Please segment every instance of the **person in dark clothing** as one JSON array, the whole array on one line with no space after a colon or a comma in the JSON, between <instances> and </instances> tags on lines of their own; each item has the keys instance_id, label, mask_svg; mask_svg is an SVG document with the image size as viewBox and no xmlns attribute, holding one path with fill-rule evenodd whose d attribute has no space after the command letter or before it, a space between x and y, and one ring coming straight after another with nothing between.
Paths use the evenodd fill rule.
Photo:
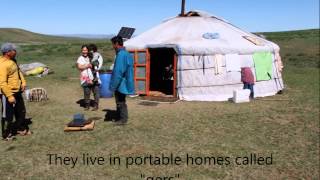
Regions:
<instances>
[{"instance_id":1,"label":"person in dark clothing","mask_svg":"<svg viewBox=\"0 0 320 180\"><path fill-rule=\"evenodd\" d=\"M123 39L119 36L114 36L111 40L113 47L116 52L116 56L115 60L109 88L112 91L114 91L117 111L117 116L118 118L116 122L117 125L123 125L127 123L128 119L128 111L126 101L126 95L134 94L134 61L132 57L128 51L126 51L123 45Z\"/></svg>"},{"instance_id":2,"label":"person in dark clothing","mask_svg":"<svg viewBox=\"0 0 320 180\"><path fill-rule=\"evenodd\" d=\"M2 45L1 50L3 56L0 57L0 83L2 107L2 118L1 122L2 128L2 135L3 139L8 141L15 139L15 135L19 134L22 135L30 135L32 131L29 131L28 124L25 118L26 114L26 110L23 99L22 94L26 87L26 82L23 75L19 69L15 59L16 55L16 46L10 43L6 43ZM15 116L15 122L12 121Z\"/></svg>"}]
</instances>

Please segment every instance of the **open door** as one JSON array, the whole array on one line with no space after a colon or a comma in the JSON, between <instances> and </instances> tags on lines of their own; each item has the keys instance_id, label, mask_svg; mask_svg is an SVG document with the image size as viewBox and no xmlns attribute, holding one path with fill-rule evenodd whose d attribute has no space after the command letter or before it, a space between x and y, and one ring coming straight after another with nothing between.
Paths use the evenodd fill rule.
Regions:
<instances>
[{"instance_id":1,"label":"open door","mask_svg":"<svg viewBox=\"0 0 320 180\"><path fill-rule=\"evenodd\" d=\"M155 92L159 92L167 96L177 97L176 87L177 73L176 69L177 63L177 55L174 49L172 48L150 48L148 51L150 57L149 61L150 65L149 70L150 68L150 78L149 85L150 91Z\"/></svg>"},{"instance_id":2,"label":"open door","mask_svg":"<svg viewBox=\"0 0 320 180\"><path fill-rule=\"evenodd\" d=\"M150 56L148 51L146 50L138 50L136 51L130 51L134 59L134 74L135 90L136 94L143 95L149 95L149 91L150 67Z\"/></svg>"}]
</instances>

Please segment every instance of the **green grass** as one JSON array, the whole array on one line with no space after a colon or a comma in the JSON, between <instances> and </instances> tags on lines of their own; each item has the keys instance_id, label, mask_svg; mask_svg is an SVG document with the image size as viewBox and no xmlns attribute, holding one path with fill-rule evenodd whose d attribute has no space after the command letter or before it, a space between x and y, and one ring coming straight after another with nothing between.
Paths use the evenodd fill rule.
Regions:
<instances>
[{"instance_id":1,"label":"green grass","mask_svg":"<svg viewBox=\"0 0 320 180\"><path fill-rule=\"evenodd\" d=\"M293 38L283 39L281 33L268 33L266 37L271 39L281 46L285 64L284 77L286 88L284 94L270 97L244 104L235 104L227 102L179 102L175 104L160 104L156 106L147 106L139 105L138 99L128 99L130 120L128 126L118 127L102 120L97 120L95 130L91 132L69 133L63 133L63 126L71 120L73 114L84 111L75 103L82 97L82 90L79 84L78 71L73 67L80 50L81 43L77 42L56 44L30 45L20 46L18 61L22 63L37 61L48 64L56 73L41 79L34 77L27 77L29 87L43 87L47 89L50 101L41 103L27 103L28 116L33 118L32 129L34 133L31 137L18 137L18 141L10 142L0 141L0 179L141 179L139 174L158 176L179 174L181 179L319 179L319 67L308 63L319 62L319 38L308 38L304 35L297 37L293 31ZM273 154L273 166L238 166L234 165L226 166L140 166L127 169L123 164L119 167L106 165L102 166L87 166L79 165L73 169L69 167L48 165L47 153L57 153L64 156L80 156L84 153L89 153L93 156L119 156L123 157L150 154L157 155L173 153L178 156L183 156L187 153L197 156L244 156L250 153L256 153L267 156ZM99 46L108 64L110 64L114 55L109 42L101 42ZM113 99L101 99L101 109L115 109L115 104ZM104 117L104 111L85 113L86 117ZM286 32L286 37L290 37L290 32ZM305 57L310 57L311 61L306 61ZM298 59L293 62L290 57Z\"/></svg>"},{"instance_id":2,"label":"green grass","mask_svg":"<svg viewBox=\"0 0 320 180\"><path fill-rule=\"evenodd\" d=\"M320 29L312 29L314 30L291 31L287 32L269 33L263 33L269 40L274 41L281 47L281 55L286 65L292 65L300 67L316 67L320 68L320 56L319 45Z\"/></svg>"}]
</instances>

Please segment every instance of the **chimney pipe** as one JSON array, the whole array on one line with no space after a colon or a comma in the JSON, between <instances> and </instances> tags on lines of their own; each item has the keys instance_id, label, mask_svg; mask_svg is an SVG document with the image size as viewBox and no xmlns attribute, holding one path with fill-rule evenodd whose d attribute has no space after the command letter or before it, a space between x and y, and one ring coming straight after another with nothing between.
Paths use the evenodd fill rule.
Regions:
<instances>
[{"instance_id":1,"label":"chimney pipe","mask_svg":"<svg viewBox=\"0 0 320 180\"><path fill-rule=\"evenodd\" d=\"M181 8L181 12L180 16L185 16L185 0L182 0Z\"/></svg>"}]
</instances>

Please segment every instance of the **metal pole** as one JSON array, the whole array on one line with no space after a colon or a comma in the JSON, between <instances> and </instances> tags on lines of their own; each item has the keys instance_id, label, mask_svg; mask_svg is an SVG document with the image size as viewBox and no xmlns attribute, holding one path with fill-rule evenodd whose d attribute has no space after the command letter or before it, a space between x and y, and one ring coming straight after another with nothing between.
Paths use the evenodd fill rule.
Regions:
<instances>
[{"instance_id":1,"label":"metal pole","mask_svg":"<svg viewBox=\"0 0 320 180\"><path fill-rule=\"evenodd\" d=\"M185 0L182 0L181 11L180 17L181 16L185 16Z\"/></svg>"}]
</instances>

